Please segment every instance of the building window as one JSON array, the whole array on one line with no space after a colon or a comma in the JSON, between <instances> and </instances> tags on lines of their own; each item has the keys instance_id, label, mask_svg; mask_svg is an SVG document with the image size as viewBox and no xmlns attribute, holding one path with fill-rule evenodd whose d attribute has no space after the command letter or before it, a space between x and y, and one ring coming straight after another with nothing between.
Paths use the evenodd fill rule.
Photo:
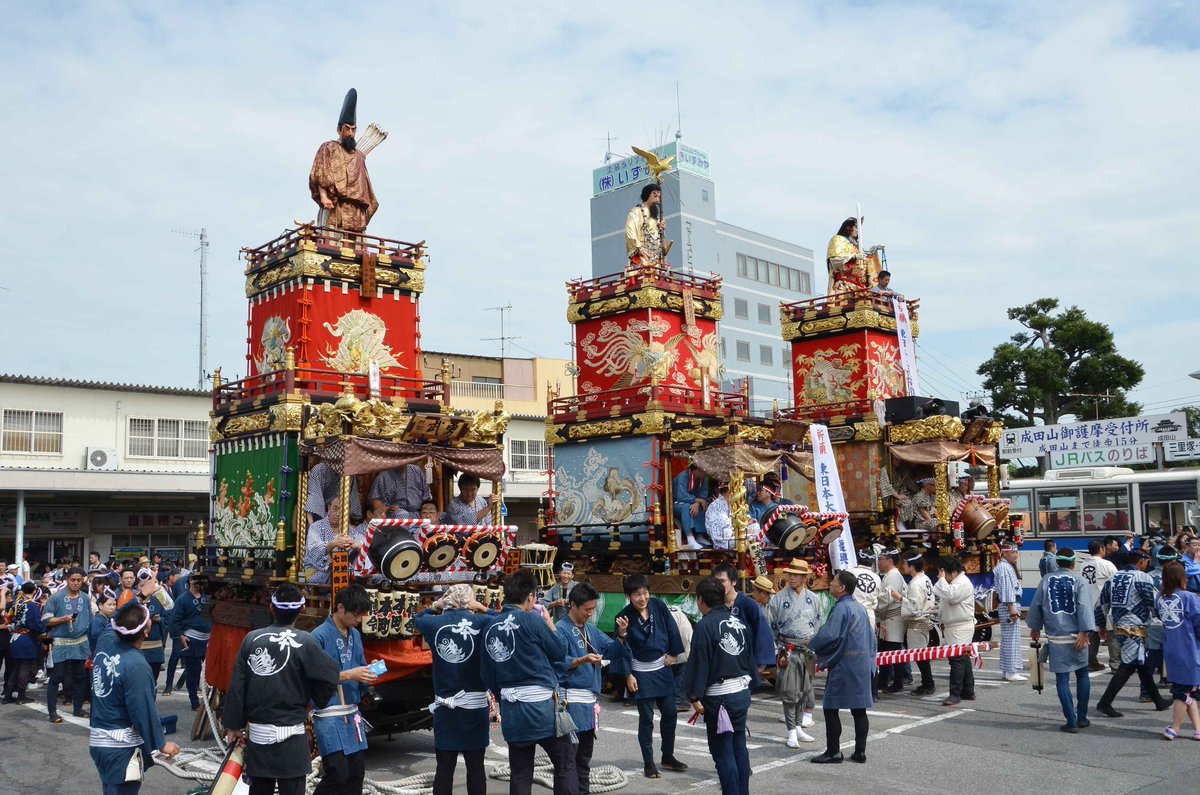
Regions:
<instances>
[{"instance_id":1,"label":"building window","mask_svg":"<svg viewBox=\"0 0 1200 795\"><path fill-rule=\"evenodd\" d=\"M707 202L709 201L709 192L706 188L701 190L702 197L702 201Z\"/></svg>"},{"instance_id":2,"label":"building window","mask_svg":"<svg viewBox=\"0 0 1200 795\"><path fill-rule=\"evenodd\" d=\"M760 324L771 325L771 310L770 305L758 304L758 320Z\"/></svg>"},{"instance_id":3,"label":"building window","mask_svg":"<svg viewBox=\"0 0 1200 795\"><path fill-rule=\"evenodd\" d=\"M471 379L471 383L480 384L500 384L502 383L501 379L496 377L472 376Z\"/></svg>"},{"instance_id":4,"label":"building window","mask_svg":"<svg viewBox=\"0 0 1200 795\"><path fill-rule=\"evenodd\" d=\"M545 442L541 440L525 440L515 439L510 441L510 449L511 469L518 470L543 472L548 470L548 465Z\"/></svg>"},{"instance_id":5,"label":"building window","mask_svg":"<svg viewBox=\"0 0 1200 795\"><path fill-rule=\"evenodd\" d=\"M765 284L805 294L812 294L811 279L809 272L766 261L746 254L737 253L737 276L749 279Z\"/></svg>"},{"instance_id":6,"label":"building window","mask_svg":"<svg viewBox=\"0 0 1200 795\"><path fill-rule=\"evenodd\" d=\"M747 362L751 361L750 348L750 343L743 341L736 341L736 356L737 360Z\"/></svg>"},{"instance_id":7,"label":"building window","mask_svg":"<svg viewBox=\"0 0 1200 795\"><path fill-rule=\"evenodd\" d=\"M720 354L723 359L727 356L727 344L726 340L723 336L720 340Z\"/></svg>"},{"instance_id":8,"label":"building window","mask_svg":"<svg viewBox=\"0 0 1200 795\"><path fill-rule=\"evenodd\" d=\"M127 455L131 457L202 459L207 456L209 445L207 422L201 420L129 418L127 440Z\"/></svg>"},{"instance_id":9,"label":"building window","mask_svg":"<svg viewBox=\"0 0 1200 795\"><path fill-rule=\"evenodd\" d=\"M760 363L764 365L773 366L773 348L768 345L760 345Z\"/></svg>"},{"instance_id":10,"label":"building window","mask_svg":"<svg viewBox=\"0 0 1200 795\"><path fill-rule=\"evenodd\" d=\"M15 409L5 409L3 413L2 448L4 452L16 452L61 454L63 438L63 414L59 412L50 412Z\"/></svg>"},{"instance_id":11,"label":"building window","mask_svg":"<svg viewBox=\"0 0 1200 795\"><path fill-rule=\"evenodd\" d=\"M734 298L734 314L736 319L749 319L748 308L748 304L747 300Z\"/></svg>"}]
</instances>

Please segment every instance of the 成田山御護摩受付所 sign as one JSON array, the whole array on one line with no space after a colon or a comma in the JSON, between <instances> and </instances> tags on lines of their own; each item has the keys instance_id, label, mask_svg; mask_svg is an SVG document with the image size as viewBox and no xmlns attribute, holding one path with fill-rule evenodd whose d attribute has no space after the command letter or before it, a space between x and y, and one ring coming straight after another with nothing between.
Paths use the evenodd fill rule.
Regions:
<instances>
[{"instance_id":1,"label":"\u6210\u7530\u5c71\u5fa1\u8b77\u6469\u53d7\u4ed8\u6240 sign","mask_svg":"<svg viewBox=\"0 0 1200 795\"><path fill-rule=\"evenodd\" d=\"M1185 439L1187 435L1186 418L1182 412L1173 412L1168 414L1086 421L1071 423L1008 429L1002 431L1000 443L1000 456L1007 459L1036 457L1047 454L1063 452L1098 451Z\"/></svg>"}]
</instances>

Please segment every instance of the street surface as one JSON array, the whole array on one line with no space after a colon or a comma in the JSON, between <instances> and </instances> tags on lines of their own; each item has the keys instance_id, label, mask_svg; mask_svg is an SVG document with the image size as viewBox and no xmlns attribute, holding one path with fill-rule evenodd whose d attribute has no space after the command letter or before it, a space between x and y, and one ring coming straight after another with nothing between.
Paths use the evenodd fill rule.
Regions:
<instances>
[{"instance_id":1,"label":"street surface","mask_svg":"<svg viewBox=\"0 0 1200 795\"><path fill-rule=\"evenodd\" d=\"M1200 742L1192 741L1189 726L1170 744L1160 737L1168 716L1137 702L1136 677L1114 704L1126 717L1114 720L1095 715L1093 707L1109 677L1107 672L1093 675L1092 727L1072 736L1057 731L1063 719L1052 686L1039 696L1027 683L1004 684L997 673L997 650L984 655L984 669L976 672L978 699L953 708L941 706L949 673L946 663L933 663L940 694L920 699L906 693L882 698L869 714L871 726L867 764L811 765L807 759L824 749L824 725L817 710L816 742L793 751L784 745L785 732L773 694L758 693L751 708L749 749L754 771L750 786L753 792L780 793L834 786L853 792L943 793L952 788L1000 792L1107 793L1195 793L1200 772ZM0 795L31 792L76 793L99 792L98 780L86 748L85 722L70 718L59 727L47 723L43 704L0 706ZM662 780L643 779L636 739L637 710L610 703L605 695L593 766L614 765L627 773L629 785L619 791L633 795L670 792L720 792L701 724L687 726L688 713L679 713L677 756L692 767L684 773L663 773ZM434 770L432 735L427 732L372 738L367 764L369 776L383 781ZM147 795L179 795L194 786L157 767L150 770L141 791ZM185 725L192 725L185 693L159 699L160 711L179 714L181 731L171 737L187 748ZM506 764L504 745L497 730L487 758L489 768ZM843 712L843 749L852 746L852 722ZM507 783L490 779L488 793L507 793ZM465 791L465 777L460 761L456 791ZM550 791L535 784L534 793ZM823 677L818 677L818 705ZM29 692L41 698L43 689Z\"/></svg>"}]
</instances>

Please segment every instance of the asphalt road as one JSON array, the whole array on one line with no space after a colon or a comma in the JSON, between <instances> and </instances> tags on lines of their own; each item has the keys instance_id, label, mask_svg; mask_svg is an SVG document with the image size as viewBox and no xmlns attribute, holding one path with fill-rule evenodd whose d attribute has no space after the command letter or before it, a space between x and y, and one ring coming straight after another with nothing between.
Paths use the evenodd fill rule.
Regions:
<instances>
[{"instance_id":1,"label":"asphalt road","mask_svg":"<svg viewBox=\"0 0 1200 795\"><path fill-rule=\"evenodd\" d=\"M780 793L831 785L857 792L937 792L983 788L991 792L1116 793L1196 793L1200 776L1200 745L1186 728L1175 742L1163 742L1160 732L1169 715L1137 702L1136 678L1115 702L1126 717L1113 720L1091 714L1092 727L1072 736L1058 731L1062 717L1052 688L1039 695L1027 683L1003 684L997 671L997 651L986 653L983 671L976 671L978 699L953 708L941 706L949 671L945 663L933 663L941 693L922 699L905 694L882 698L869 713L871 728L866 765L814 766L807 761L823 749L824 726L820 719L812 731L818 742L795 750L786 748L778 703L771 694L757 694L751 709L749 748L753 771L752 792ZM50 725L42 705L0 705L0 793L56 792L99 792L98 781L86 749L87 736L84 721ZM636 740L636 710L605 701L593 765L614 765L628 775L627 794L720 791L701 725L687 726L680 714L676 755L692 767L684 773L666 773L657 781L643 778ZM428 731L372 739L367 765L369 775L382 781L434 770L432 738ZM142 792L151 795L180 794L191 786L157 767L149 771ZM160 711L191 721L185 694L160 699ZM507 763L505 749L497 731L486 761L492 770ZM1093 676L1092 707L1109 678L1107 672ZM489 781L489 793L507 793L506 782ZM456 791L465 791L465 777L460 765ZM853 732L848 714L842 713L846 732ZM850 733L842 735L845 746L853 744Z\"/></svg>"}]
</instances>

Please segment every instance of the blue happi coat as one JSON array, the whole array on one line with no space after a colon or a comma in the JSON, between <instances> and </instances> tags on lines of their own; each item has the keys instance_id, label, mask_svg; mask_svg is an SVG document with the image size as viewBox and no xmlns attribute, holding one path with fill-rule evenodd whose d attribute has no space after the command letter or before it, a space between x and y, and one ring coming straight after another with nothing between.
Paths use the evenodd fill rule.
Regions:
<instances>
[{"instance_id":1,"label":"blue happi coat","mask_svg":"<svg viewBox=\"0 0 1200 795\"><path fill-rule=\"evenodd\" d=\"M8 654L15 660L32 660L38 658L39 648L38 636L45 632L42 617L41 607L35 600L19 597L14 609L14 618L11 628L11 639Z\"/></svg>"},{"instance_id":2,"label":"blue happi coat","mask_svg":"<svg viewBox=\"0 0 1200 795\"><path fill-rule=\"evenodd\" d=\"M1113 576L1105 583L1094 611L1097 625L1101 626L1106 611L1110 611L1113 629L1116 631L1121 652L1121 662L1138 665L1144 662L1146 644L1142 638L1117 631L1123 628L1145 628L1149 623L1157 596L1153 583L1149 575L1131 566L1127 566Z\"/></svg>"},{"instance_id":3,"label":"blue happi coat","mask_svg":"<svg viewBox=\"0 0 1200 795\"><path fill-rule=\"evenodd\" d=\"M51 656L54 663L73 660L86 660L90 655L90 647L88 641L88 633L92 618L91 601L88 595L81 592L73 599L69 597L67 589L63 588L50 597L42 612L42 619L44 623L55 617L69 616L78 611L78 617L72 622L61 623L49 629L52 639Z\"/></svg>"},{"instance_id":4,"label":"blue happi coat","mask_svg":"<svg viewBox=\"0 0 1200 795\"><path fill-rule=\"evenodd\" d=\"M715 720L720 707L724 706L735 731L744 729L752 689L761 684L750 631L748 625L724 606L719 606L708 611L694 629L689 655L681 683L684 694L690 699L701 699L705 706L706 721ZM727 682L738 677L748 677L747 688L727 695L706 696L705 691L711 686Z\"/></svg>"},{"instance_id":5,"label":"blue happi coat","mask_svg":"<svg viewBox=\"0 0 1200 795\"><path fill-rule=\"evenodd\" d=\"M873 704L872 681L874 676L877 645L873 617L848 593L836 601L826 621L809 643L809 647L817 656L817 663L829 672L822 702L823 709L845 709L870 708Z\"/></svg>"},{"instance_id":6,"label":"blue happi coat","mask_svg":"<svg viewBox=\"0 0 1200 795\"><path fill-rule=\"evenodd\" d=\"M579 628L568 616L557 623L558 633L565 639L568 651L564 658L558 662L559 682L563 690L587 690L596 696L601 692L603 665L587 663L571 668L574 661L593 652L608 660L625 660L628 655L627 646L602 632L597 626L587 623ZM573 701L568 692L567 697L567 709L579 731L592 731L595 727L596 701Z\"/></svg>"},{"instance_id":7,"label":"blue happi coat","mask_svg":"<svg viewBox=\"0 0 1200 795\"><path fill-rule=\"evenodd\" d=\"M88 630L89 646L93 653L99 648L101 639L105 634L113 631L111 627L110 619L96 613L93 618Z\"/></svg>"},{"instance_id":8,"label":"blue happi coat","mask_svg":"<svg viewBox=\"0 0 1200 795\"><path fill-rule=\"evenodd\" d=\"M1183 686L1200 686L1200 596L1187 591L1176 591L1170 596L1160 597L1156 605L1164 627L1164 656L1168 682Z\"/></svg>"},{"instance_id":9,"label":"blue happi coat","mask_svg":"<svg viewBox=\"0 0 1200 795\"><path fill-rule=\"evenodd\" d=\"M628 618L628 629L626 641L629 649L630 660L615 663L613 673L630 673L632 668L625 663L635 661L650 663L666 655L678 657L684 650L680 633L665 603L659 598L649 597L646 620L630 603L616 616ZM675 682L671 668L666 666L654 671L632 671L638 686L636 700L655 699L675 693Z\"/></svg>"},{"instance_id":10,"label":"blue happi coat","mask_svg":"<svg viewBox=\"0 0 1200 795\"><path fill-rule=\"evenodd\" d=\"M164 748L165 740L155 704L155 684L149 665L136 647L113 632L100 636L99 647L93 656L91 719L92 736L89 742L89 751L104 784L117 785L124 782L126 770L136 747L141 749L143 767L153 766L152 752ZM119 738L96 730L118 731L132 729L132 733Z\"/></svg>"},{"instance_id":11,"label":"blue happi coat","mask_svg":"<svg viewBox=\"0 0 1200 795\"><path fill-rule=\"evenodd\" d=\"M367 749L367 727L359 712L350 715L329 717L314 717L313 722L319 753L323 756L340 751L348 756ZM322 649L338 665L339 673L366 665L361 635L357 629L351 627L347 636L343 636L331 616L311 633ZM339 707L343 705L358 705L365 694L368 687L352 679L338 683L339 694L335 694L324 707Z\"/></svg>"},{"instance_id":12,"label":"blue happi coat","mask_svg":"<svg viewBox=\"0 0 1200 795\"><path fill-rule=\"evenodd\" d=\"M165 662L164 649L164 639L166 635L163 624L171 617L157 598L151 598L142 604L149 609L151 616L151 625L149 633L143 643L142 653L147 662L152 665L161 665Z\"/></svg>"},{"instance_id":13,"label":"blue happi coat","mask_svg":"<svg viewBox=\"0 0 1200 795\"><path fill-rule=\"evenodd\" d=\"M508 743L529 743L555 736L554 701L549 699L531 701L509 700L504 697L513 688L532 687L554 690L559 682L554 665L567 654L567 645L561 634L550 628L542 616L532 611L527 612L512 604L505 604L503 611L492 619L483 636L484 653L481 660L481 674L484 682L499 702L503 734Z\"/></svg>"},{"instance_id":14,"label":"blue happi coat","mask_svg":"<svg viewBox=\"0 0 1200 795\"><path fill-rule=\"evenodd\" d=\"M1163 648L1164 630L1162 622L1157 615L1152 614L1147 629L1146 646L1148 650L1159 650ZM1156 594L1160 594L1162 590L1162 571L1160 567L1148 573Z\"/></svg>"},{"instance_id":15,"label":"blue happi coat","mask_svg":"<svg viewBox=\"0 0 1200 795\"><path fill-rule=\"evenodd\" d=\"M479 614L462 608L437 614L427 610L414 616L414 627L425 639L432 651L433 683L435 696L440 699L452 699L456 696L484 692L486 688L481 673L481 660L483 656L483 635L497 613ZM486 749L489 744L489 711L487 705L469 708L434 701L433 716L435 750L443 751L470 751Z\"/></svg>"},{"instance_id":16,"label":"blue happi coat","mask_svg":"<svg viewBox=\"0 0 1200 795\"><path fill-rule=\"evenodd\" d=\"M1028 629L1043 632L1048 646L1048 661L1050 673L1072 672L1087 667L1089 652L1087 645L1078 652L1073 645L1078 632L1095 632L1097 627L1090 586L1072 569L1061 568L1043 577L1036 590L1029 608L1026 622Z\"/></svg>"},{"instance_id":17,"label":"blue happi coat","mask_svg":"<svg viewBox=\"0 0 1200 795\"><path fill-rule=\"evenodd\" d=\"M732 615L738 618L747 624L752 636L752 644L756 661L759 666L770 666L775 665L775 647L773 634L761 607L751 597L739 592L730 611Z\"/></svg>"},{"instance_id":18,"label":"blue happi coat","mask_svg":"<svg viewBox=\"0 0 1200 795\"><path fill-rule=\"evenodd\" d=\"M172 615L171 628L179 635L188 637L188 647L180 652L180 657L198 657L203 658L206 654L208 639L212 627L211 622L204 617L201 611L201 607L205 599L203 595L196 597L190 591L186 591L176 600Z\"/></svg>"}]
</instances>

